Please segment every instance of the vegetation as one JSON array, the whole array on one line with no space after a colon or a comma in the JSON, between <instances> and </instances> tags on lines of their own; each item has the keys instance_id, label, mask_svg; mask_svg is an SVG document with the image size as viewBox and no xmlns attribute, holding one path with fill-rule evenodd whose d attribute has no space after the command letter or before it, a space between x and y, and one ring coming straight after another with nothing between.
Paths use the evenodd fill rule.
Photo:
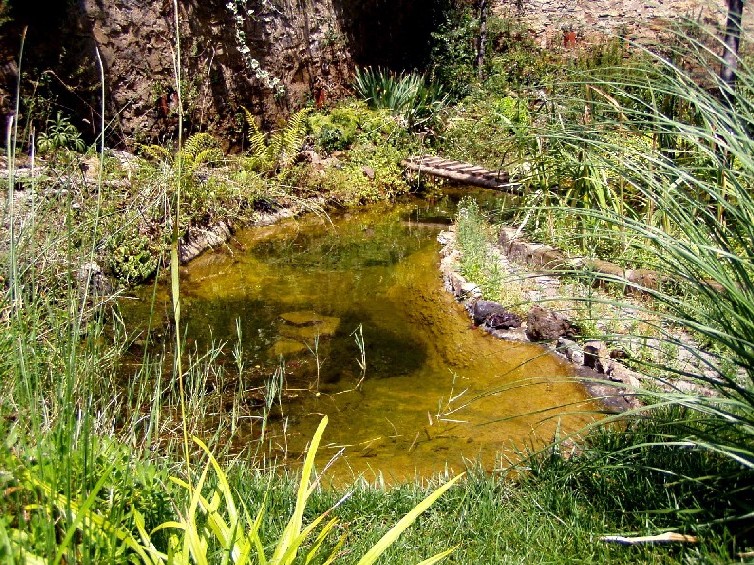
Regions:
<instances>
[{"instance_id":1,"label":"vegetation","mask_svg":"<svg viewBox=\"0 0 754 565\"><path fill-rule=\"evenodd\" d=\"M355 80L356 93L374 109L386 109L403 118L409 130L420 129L430 129L437 115L447 102L447 96L443 95L442 87L436 83L427 84L424 78L417 74L405 74L397 75L386 70L368 68L357 70Z\"/></svg>"},{"instance_id":2,"label":"vegetation","mask_svg":"<svg viewBox=\"0 0 754 565\"><path fill-rule=\"evenodd\" d=\"M447 558L447 562L720 562L751 551L754 510L754 300L752 296L754 223L753 72L740 60L736 88L710 74L698 80L720 45L684 36L661 57L638 49L624 62L625 45L619 39L555 64L553 54L538 52L515 24L490 18L487 61L480 80L470 46L479 24L468 9L436 33L434 83L420 75L361 70L356 85L362 102L349 101L327 111L301 110L276 132L263 132L247 111L247 153L228 156L210 133L194 133L176 147L142 146L140 157L120 158L115 153L83 154L82 137L61 112L36 139L39 152L51 156L41 177L32 178L29 202L15 197L14 146L9 147L7 224L0 323L0 488L0 559L6 562L272 562L373 562L381 553L389 563ZM531 236L575 253L655 270L659 284L638 285L618 276L602 277L650 297L632 311L650 310L658 317L651 337L663 348L682 351L696 363L680 365L651 355L631 358L633 365L665 381L679 378L700 386L689 391L649 387L635 392L645 403L632 414L607 418L583 437L558 438L542 452L523 452L520 463L504 462L492 473L472 467L466 478L383 489L359 482L346 494L313 477L313 459L325 422L311 441L299 480L247 462L264 460L265 426L283 373L272 375L260 389L264 415L247 450L231 458L227 446L237 433L244 400L240 392L228 403L213 393L214 384L244 372L242 341L235 346L235 370L218 361L219 345L204 353L187 351L181 334L178 242L219 221L252 222L260 213L315 197L317 204L344 206L391 198L408 191L399 160L428 145L446 155L512 170L525 191L521 208L501 212ZM140 361L128 366L123 352L135 342L113 306L113 292L99 283L97 262L124 285L148 280L165 265L170 252L175 310L158 358L144 345ZM487 246L490 227L472 201L457 220L465 275L479 283L487 297L520 306L521 296L505 295L505 280ZM606 534L648 534L672 530L700 536L698 546L626 548L603 543ZM590 287L599 274L570 271ZM625 299L617 293L603 301L620 310ZM162 339L151 331L139 340ZM648 338L639 330L626 339ZM397 537L413 521L417 528Z\"/></svg>"},{"instance_id":3,"label":"vegetation","mask_svg":"<svg viewBox=\"0 0 754 565\"><path fill-rule=\"evenodd\" d=\"M598 278L646 293L652 300L631 307L634 315L646 319L658 314L650 333L625 334L626 341L655 339L655 352L628 360L641 371L659 378L658 384L681 381L697 385L691 389L650 387L636 392L646 404L636 412L645 418L640 443L624 442L607 431L603 437L611 446L594 459L590 446L571 468L609 468L620 495L610 504L622 506L645 497L647 492L628 494L637 481L628 477L641 469L654 469L641 480L669 497L656 511L699 531L724 523L748 545L754 496L749 486L754 468L754 445L750 431L752 419L751 301L751 202L752 174L750 125L752 121L747 85L752 71L741 60L736 96L712 73L702 85L683 69L710 69L710 55L720 50L684 35L663 58L640 50L633 59L618 66L575 64L560 89L555 89L527 123L509 132L507 149L501 153L499 138L476 135L478 120L454 121L461 130L448 139L472 137L478 145L477 154L496 151L500 162L517 172L525 193L523 206L516 211L518 224L535 239L555 244L574 254L601 258L656 272L654 282L632 283L621 276L569 271L590 286ZM478 270L479 281L490 280L488 262L471 253L461 268ZM475 213L472 205L458 221L459 239L472 250L485 247L469 241L466 223ZM622 296L616 294L599 299L618 312L627 306ZM735 114L727 109L728 99L737 99ZM669 493L676 488L688 489L685 495ZM665 349L676 352L670 358L659 355ZM528 108L536 108L537 100L529 97ZM679 469L669 457L684 461ZM494 91L480 95L495 100ZM681 355L693 362L678 363Z\"/></svg>"}]
</instances>

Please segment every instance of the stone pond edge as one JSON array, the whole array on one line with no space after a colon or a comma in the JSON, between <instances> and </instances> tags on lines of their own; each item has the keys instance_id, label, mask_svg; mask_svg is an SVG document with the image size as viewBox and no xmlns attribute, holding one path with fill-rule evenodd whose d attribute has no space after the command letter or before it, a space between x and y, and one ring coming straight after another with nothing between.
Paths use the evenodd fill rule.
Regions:
<instances>
[{"instance_id":1,"label":"stone pond edge","mask_svg":"<svg viewBox=\"0 0 754 565\"><path fill-rule=\"evenodd\" d=\"M476 324L479 320L474 314L475 305L482 302L481 291L475 283L466 279L459 271L461 251L456 247L455 233L452 229L439 233L438 240L442 246L440 253L440 269L446 291L452 293L458 302L462 304L479 329L486 332L499 339L510 341L528 342L542 346L564 360L574 368L576 375L591 397L601 402L609 412L623 412L641 407L637 392L642 386L644 376L628 368L616 359L623 353L620 349L609 349L606 343L598 340L589 340L579 343L567 335L564 324L563 335L543 340L532 340L527 335L527 320L520 320L520 326L506 329L491 327L485 322ZM533 304L532 308L539 308L557 319L559 315L554 312ZM497 245L496 249L505 255L505 249Z\"/></svg>"}]
</instances>

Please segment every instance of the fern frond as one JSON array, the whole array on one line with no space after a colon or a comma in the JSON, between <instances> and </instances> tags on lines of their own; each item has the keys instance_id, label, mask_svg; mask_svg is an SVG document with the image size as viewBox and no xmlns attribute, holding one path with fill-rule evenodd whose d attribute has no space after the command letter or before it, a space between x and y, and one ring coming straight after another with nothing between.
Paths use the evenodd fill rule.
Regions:
<instances>
[{"instance_id":1,"label":"fern frond","mask_svg":"<svg viewBox=\"0 0 754 565\"><path fill-rule=\"evenodd\" d=\"M198 155L206 151L214 151L222 153L220 149L218 141L208 133L204 132L192 134L185 142L182 151L182 156L188 160L195 161Z\"/></svg>"},{"instance_id":2,"label":"fern frond","mask_svg":"<svg viewBox=\"0 0 754 565\"><path fill-rule=\"evenodd\" d=\"M258 158L267 158L267 140L265 134L259 131L250 136L249 141L250 146L249 149L251 156Z\"/></svg>"},{"instance_id":3,"label":"fern frond","mask_svg":"<svg viewBox=\"0 0 754 565\"><path fill-rule=\"evenodd\" d=\"M168 161L172 160L172 155L167 149L161 146L152 144L151 145L141 144L137 144L137 148L140 154L142 154L145 158L157 161Z\"/></svg>"},{"instance_id":4,"label":"fern frond","mask_svg":"<svg viewBox=\"0 0 754 565\"><path fill-rule=\"evenodd\" d=\"M218 148L209 148L201 151L195 155L191 164L195 167L201 164L213 164L218 162L222 160L224 156L223 152Z\"/></svg>"},{"instance_id":5,"label":"fern frond","mask_svg":"<svg viewBox=\"0 0 754 565\"><path fill-rule=\"evenodd\" d=\"M311 110L310 108L303 108L291 116L288 121L286 127L283 131L283 148L290 153L298 152L303 144L306 136L306 119Z\"/></svg>"},{"instance_id":6,"label":"fern frond","mask_svg":"<svg viewBox=\"0 0 754 565\"><path fill-rule=\"evenodd\" d=\"M242 106L247 124L252 135L260 131L260 130L257 124L256 118L247 108Z\"/></svg>"}]
</instances>

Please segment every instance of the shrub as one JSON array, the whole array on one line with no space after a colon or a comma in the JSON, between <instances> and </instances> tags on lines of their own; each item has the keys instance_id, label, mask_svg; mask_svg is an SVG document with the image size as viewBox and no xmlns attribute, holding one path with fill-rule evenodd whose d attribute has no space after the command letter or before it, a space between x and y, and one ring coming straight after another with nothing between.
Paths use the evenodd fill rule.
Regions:
<instances>
[{"instance_id":1,"label":"shrub","mask_svg":"<svg viewBox=\"0 0 754 565\"><path fill-rule=\"evenodd\" d=\"M328 152L347 149L355 141L359 123L358 115L353 109L346 107L341 107L332 110L329 114L315 113L309 117L308 124L310 130L318 147Z\"/></svg>"}]
</instances>

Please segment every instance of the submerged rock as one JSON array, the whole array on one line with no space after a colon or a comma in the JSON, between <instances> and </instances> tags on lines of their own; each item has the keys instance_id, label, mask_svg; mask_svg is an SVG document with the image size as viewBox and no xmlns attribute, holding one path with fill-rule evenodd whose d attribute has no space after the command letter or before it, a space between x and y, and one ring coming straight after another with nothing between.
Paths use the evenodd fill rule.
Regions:
<instances>
[{"instance_id":1,"label":"submerged rock","mask_svg":"<svg viewBox=\"0 0 754 565\"><path fill-rule=\"evenodd\" d=\"M294 311L285 313L280 316L282 323L280 324L279 331L282 336L296 340L312 340L316 338L330 337L334 335L339 327L340 323L340 318L327 316L322 316L312 311Z\"/></svg>"},{"instance_id":2,"label":"submerged rock","mask_svg":"<svg viewBox=\"0 0 754 565\"><path fill-rule=\"evenodd\" d=\"M307 350L307 346L304 342L286 338L279 338L268 351L269 355L276 358L282 356L287 358Z\"/></svg>"}]
</instances>

